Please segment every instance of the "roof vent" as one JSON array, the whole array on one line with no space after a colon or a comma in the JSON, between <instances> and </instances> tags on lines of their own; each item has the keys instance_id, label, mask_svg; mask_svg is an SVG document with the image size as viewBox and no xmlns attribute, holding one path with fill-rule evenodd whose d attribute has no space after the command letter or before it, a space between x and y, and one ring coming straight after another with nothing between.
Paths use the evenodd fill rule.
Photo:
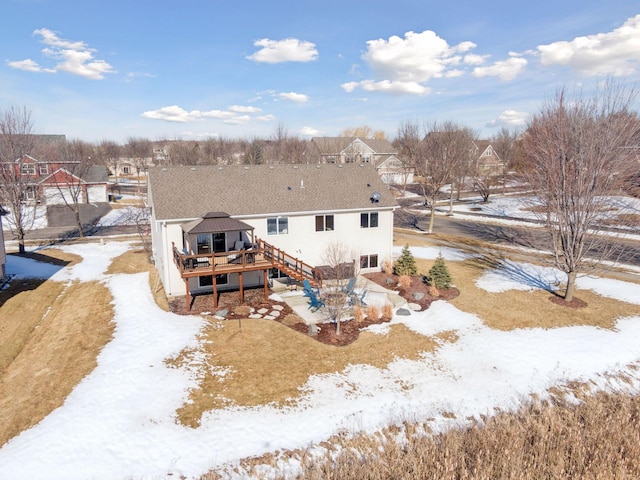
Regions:
<instances>
[{"instance_id":1,"label":"roof vent","mask_svg":"<svg viewBox=\"0 0 640 480\"><path fill-rule=\"evenodd\" d=\"M367 183L367 187L371 187L371 184L369 183Z\"/></svg>"},{"instance_id":2,"label":"roof vent","mask_svg":"<svg viewBox=\"0 0 640 480\"><path fill-rule=\"evenodd\" d=\"M190 170L192 171L196 171L196 167L191 167Z\"/></svg>"},{"instance_id":3,"label":"roof vent","mask_svg":"<svg viewBox=\"0 0 640 480\"><path fill-rule=\"evenodd\" d=\"M162 168L161 170L162 172L166 172L169 170L166 168Z\"/></svg>"},{"instance_id":4,"label":"roof vent","mask_svg":"<svg viewBox=\"0 0 640 480\"><path fill-rule=\"evenodd\" d=\"M287 188L290 192L292 189L289 185Z\"/></svg>"},{"instance_id":5,"label":"roof vent","mask_svg":"<svg viewBox=\"0 0 640 480\"><path fill-rule=\"evenodd\" d=\"M220 171L224 170L223 169L222 165L221 167L220 165L217 170Z\"/></svg>"},{"instance_id":6,"label":"roof vent","mask_svg":"<svg viewBox=\"0 0 640 480\"><path fill-rule=\"evenodd\" d=\"M304 186L304 182L302 179L300 182L300 188L302 189L306 188Z\"/></svg>"},{"instance_id":7,"label":"roof vent","mask_svg":"<svg viewBox=\"0 0 640 480\"><path fill-rule=\"evenodd\" d=\"M377 203L380 201L381 195L379 192L373 192L370 197L371 203Z\"/></svg>"},{"instance_id":8,"label":"roof vent","mask_svg":"<svg viewBox=\"0 0 640 480\"><path fill-rule=\"evenodd\" d=\"M244 168L245 170L249 170L249 166L244 166Z\"/></svg>"},{"instance_id":9,"label":"roof vent","mask_svg":"<svg viewBox=\"0 0 640 480\"><path fill-rule=\"evenodd\" d=\"M274 166L273 165L269 165L269 167L268 168L272 170L274 169Z\"/></svg>"}]
</instances>

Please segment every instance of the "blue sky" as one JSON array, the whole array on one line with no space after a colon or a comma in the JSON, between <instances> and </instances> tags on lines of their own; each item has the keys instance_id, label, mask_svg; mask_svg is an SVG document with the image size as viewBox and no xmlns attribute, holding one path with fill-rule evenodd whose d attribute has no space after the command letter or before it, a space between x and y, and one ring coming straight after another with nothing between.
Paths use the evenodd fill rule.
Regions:
<instances>
[{"instance_id":1,"label":"blue sky","mask_svg":"<svg viewBox=\"0 0 640 480\"><path fill-rule=\"evenodd\" d=\"M453 0L436 2L425 0L364 1L140 0L3 0L0 9L0 107L24 106L32 112L35 131L91 141L109 139L124 143L128 137L199 139L217 135L234 138L270 137L279 125L301 137L338 135L344 128L366 125L394 137L401 122L455 121L475 129L482 137L489 137L501 127L519 127L561 86L590 89L606 76L637 84L640 73L640 1L620 0L491 1Z\"/></svg>"}]
</instances>

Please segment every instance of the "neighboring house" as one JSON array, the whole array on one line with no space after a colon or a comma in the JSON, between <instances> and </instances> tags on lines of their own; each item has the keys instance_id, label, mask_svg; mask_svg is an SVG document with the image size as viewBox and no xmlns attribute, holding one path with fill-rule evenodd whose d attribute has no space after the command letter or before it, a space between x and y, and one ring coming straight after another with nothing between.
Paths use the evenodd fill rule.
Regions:
<instances>
[{"instance_id":1,"label":"neighboring house","mask_svg":"<svg viewBox=\"0 0 640 480\"><path fill-rule=\"evenodd\" d=\"M6 270L6 251L4 237L2 222L2 217L8 213L0 205L0 285L5 281L7 277Z\"/></svg>"},{"instance_id":2,"label":"neighboring house","mask_svg":"<svg viewBox=\"0 0 640 480\"><path fill-rule=\"evenodd\" d=\"M482 175L502 175L505 167L505 162L503 162L493 148L491 144L488 140L477 140L475 143L477 148L476 155L477 153L477 158L475 162L476 171Z\"/></svg>"},{"instance_id":3,"label":"neighboring house","mask_svg":"<svg viewBox=\"0 0 640 480\"><path fill-rule=\"evenodd\" d=\"M147 157L143 159L139 159L123 157L119 157L115 168L115 172L111 172L120 179L129 177L130 178L146 177L146 173L149 168L154 165L152 157Z\"/></svg>"},{"instance_id":4,"label":"neighboring house","mask_svg":"<svg viewBox=\"0 0 640 480\"><path fill-rule=\"evenodd\" d=\"M413 169L404 163L398 156L396 149L386 139L362 139L358 137L315 137L310 141L306 156L308 162L347 164L345 163L368 163L373 165L384 182L390 184L400 184L413 183Z\"/></svg>"},{"instance_id":5,"label":"neighboring house","mask_svg":"<svg viewBox=\"0 0 640 480\"><path fill-rule=\"evenodd\" d=\"M82 178L72 173L75 169L75 164L56 161L45 161L37 159L29 155L25 156L6 168L14 168L17 174L21 176L26 186L26 201L42 203L46 205L57 205L64 204L65 198L70 201L69 190L77 187L81 189L80 203L98 203L107 201L107 186L108 180L107 169L102 166L90 166L83 174Z\"/></svg>"},{"instance_id":6,"label":"neighboring house","mask_svg":"<svg viewBox=\"0 0 640 480\"><path fill-rule=\"evenodd\" d=\"M307 164L301 165L210 166L186 167L154 167L150 169L148 181L148 203L151 210L151 235L154 261L167 295L172 296L239 288L241 292L244 286L265 286L265 291L270 277L283 275L318 282L320 278L317 267L326 265L327 245L344 245L350 253L344 263L357 262L362 272L379 271L383 260L391 258L393 238L393 212L398 206L394 198L371 165L361 164L333 165Z\"/></svg>"}]
</instances>

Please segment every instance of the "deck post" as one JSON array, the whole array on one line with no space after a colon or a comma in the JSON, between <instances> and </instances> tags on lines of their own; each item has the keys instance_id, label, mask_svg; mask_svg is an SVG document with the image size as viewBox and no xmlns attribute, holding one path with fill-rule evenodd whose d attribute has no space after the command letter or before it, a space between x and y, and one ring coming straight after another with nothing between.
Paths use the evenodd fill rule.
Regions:
<instances>
[{"instance_id":1,"label":"deck post","mask_svg":"<svg viewBox=\"0 0 640 480\"><path fill-rule=\"evenodd\" d=\"M268 300L268 272L265 268L265 270L263 270L263 280L265 297L265 301Z\"/></svg>"},{"instance_id":2,"label":"deck post","mask_svg":"<svg viewBox=\"0 0 640 480\"><path fill-rule=\"evenodd\" d=\"M190 279L186 278L184 280L185 284L186 294L186 301L187 311L190 312L191 310L191 297L189 285L189 280Z\"/></svg>"},{"instance_id":3,"label":"deck post","mask_svg":"<svg viewBox=\"0 0 640 480\"><path fill-rule=\"evenodd\" d=\"M241 270L238 274L239 282L239 289L240 303L243 303L244 301L243 282L243 275Z\"/></svg>"},{"instance_id":4,"label":"deck post","mask_svg":"<svg viewBox=\"0 0 640 480\"><path fill-rule=\"evenodd\" d=\"M212 275L213 297L213 304L214 308L217 308L218 304L217 297L217 286L216 275L214 274Z\"/></svg>"}]
</instances>

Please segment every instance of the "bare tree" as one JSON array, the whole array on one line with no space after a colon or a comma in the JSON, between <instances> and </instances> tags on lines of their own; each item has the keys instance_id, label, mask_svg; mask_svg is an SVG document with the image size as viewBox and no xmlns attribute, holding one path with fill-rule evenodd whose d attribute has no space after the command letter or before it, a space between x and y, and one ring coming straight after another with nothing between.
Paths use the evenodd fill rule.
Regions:
<instances>
[{"instance_id":1,"label":"bare tree","mask_svg":"<svg viewBox=\"0 0 640 480\"><path fill-rule=\"evenodd\" d=\"M336 334L340 336L340 327L341 323L348 311L349 305L349 296L351 292L348 291L349 282L356 278L359 265L357 265L352 254L346 245L337 241L330 243L325 247L322 258L323 264L327 267L323 274L323 283L324 291L321 298L325 305L324 312L328 319L336 324Z\"/></svg>"},{"instance_id":2,"label":"bare tree","mask_svg":"<svg viewBox=\"0 0 640 480\"><path fill-rule=\"evenodd\" d=\"M387 137L383 131L375 131L367 125L356 127L350 127L345 129L341 132L339 136L344 137L357 137L365 139L384 139Z\"/></svg>"},{"instance_id":3,"label":"bare tree","mask_svg":"<svg viewBox=\"0 0 640 480\"><path fill-rule=\"evenodd\" d=\"M146 171L147 163L153 154L151 142L147 139L129 137L125 148L133 163L136 170L137 182L137 193L140 194L141 188L141 174Z\"/></svg>"},{"instance_id":4,"label":"bare tree","mask_svg":"<svg viewBox=\"0 0 640 480\"><path fill-rule=\"evenodd\" d=\"M610 194L619 188L619 172L626 171L628 162L632 160L631 152L627 147L633 144L638 115L631 109L638 95L634 89L608 82L589 97L579 93L570 97L564 89L560 89L554 98L546 102L531 121L524 138L524 150L532 166L526 178L543 209L543 218L546 223L555 266L568 275L564 297L568 303L574 297L577 274L597 266L602 260L615 254L618 242L604 241L603 237L592 233L591 229L613 214L610 208Z\"/></svg>"},{"instance_id":5,"label":"bare tree","mask_svg":"<svg viewBox=\"0 0 640 480\"><path fill-rule=\"evenodd\" d=\"M50 181L55 184L58 190L58 201L64 205L73 212L79 236L84 238L84 233L80 210L82 204L89 202L87 187L85 182L94 166L93 167L91 155L94 148L89 144L78 139L64 142L59 147L59 152L58 157L63 166L51 175Z\"/></svg>"},{"instance_id":6,"label":"bare tree","mask_svg":"<svg viewBox=\"0 0 640 480\"><path fill-rule=\"evenodd\" d=\"M31 133L33 128L31 117L31 112L24 107L20 108L13 106L0 111L0 203L6 206L11 210L12 216L9 226L17 238L20 254L25 252L25 235L33 226L35 220L36 206L26 202L27 191L30 187L28 177L24 175L22 162L25 156L33 152L36 142L36 137Z\"/></svg>"},{"instance_id":7,"label":"bare tree","mask_svg":"<svg viewBox=\"0 0 640 480\"><path fill-rule=\"evenodd\" d=\"M518 144L517 146L518 139L521 135L519 131L515 129L510 130L504 127L502 127L498 133L491 140L491 145L504 164L502 173L503 193L505 193L507 178L509 170L513 167L517 154Z\"/></svg>"},{"instance_id":8,"label":"bare tree","mask_svg":"<svg viewBox=\"0 0 640 480\"><path fill-rule=\"evenodd\" d=\"M116 142L109 140L102 140L96 147L94 152L95 160L102 164L113 173L116 186L118 182L118 164L121 154L121 147Z\"/></svg>"},{"instance_id":9,"label":"bare tree","mask_svg":"<svg viewBox=\"0 0 640 480\"><path fill-rule=\"evenodd\" d=\"M436 203L440 189L455 179L459 174L462 164L468 163L470 154L473 150L474 135L469 129L462 127L454 122L448 122L438 123L434 122L429 128L424 140L420 144L420 148L414 165L417 176L417 182L420 186L426 204L430 205L430 216L428 233L433 233Z\"/></svg>"}]
</instances>

